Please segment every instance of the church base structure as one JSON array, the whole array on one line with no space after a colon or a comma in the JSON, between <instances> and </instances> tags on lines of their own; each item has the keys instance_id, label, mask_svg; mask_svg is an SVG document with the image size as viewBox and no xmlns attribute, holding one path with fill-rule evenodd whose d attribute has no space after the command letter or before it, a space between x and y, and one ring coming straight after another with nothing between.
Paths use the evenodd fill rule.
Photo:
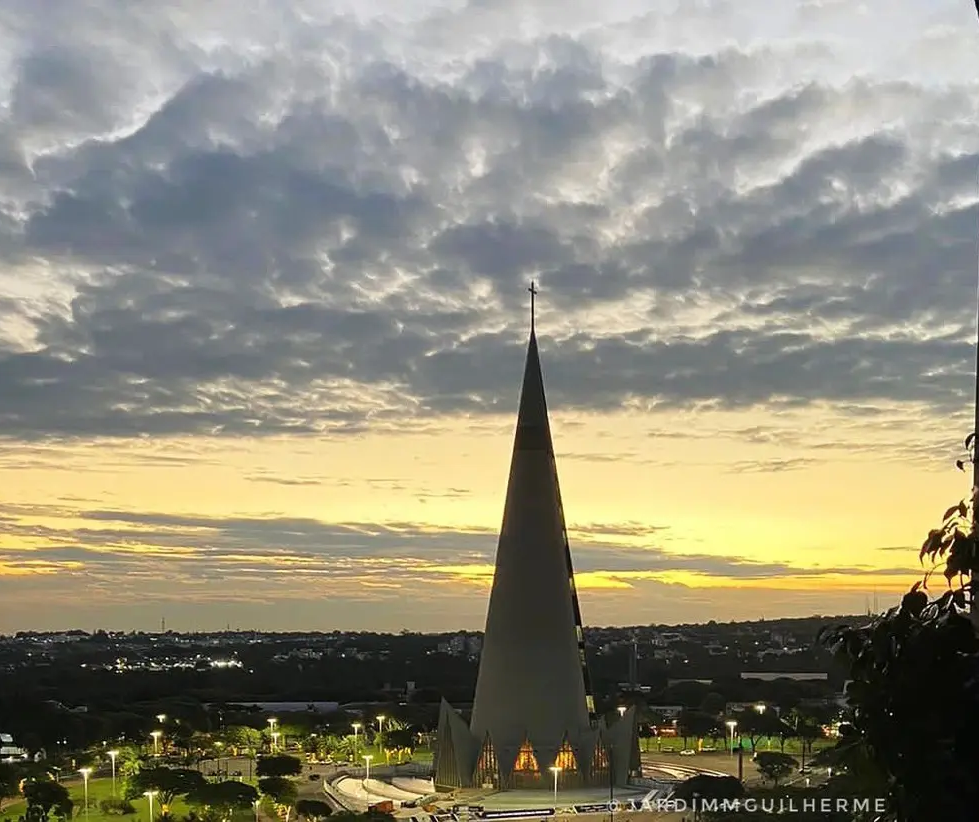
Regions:
<instances>
[{"instance_id":1,"label":"church base structure","mask_svg":"<svg viewBox=\"0 0 979 822\"><path fill-rule=\"evenodd\" d=\"M625 787L631 777L641 775L641 768L635 708L630 708L616 721L608 725L603 718L577 731L569 731L560 739L536 739L527 733L497 732L497 739L489 730L481 740L475 735L460 714L443 700L441 707L434 761L434 784L439 791L467 788L502 791L513 790L554 790L555 777L562 790Z\"/></svg>"}]
</instances>

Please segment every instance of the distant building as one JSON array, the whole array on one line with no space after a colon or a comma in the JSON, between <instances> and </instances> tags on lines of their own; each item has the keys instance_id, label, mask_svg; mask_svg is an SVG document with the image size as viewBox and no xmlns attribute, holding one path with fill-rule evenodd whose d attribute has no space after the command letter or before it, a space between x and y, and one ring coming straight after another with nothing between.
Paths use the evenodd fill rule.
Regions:
<instances>
[{"instance_id":1,"label":"distant building","mask_svg":"<svg viewBox=\"0 0 979 822\"><path fill-rule=\"evenodd\" d=\"M26 759L28 755L26 750L15 745L12 735L5 733L0 733L0 761L7 762L12 762Z\"/></svg>"}]
</instances>

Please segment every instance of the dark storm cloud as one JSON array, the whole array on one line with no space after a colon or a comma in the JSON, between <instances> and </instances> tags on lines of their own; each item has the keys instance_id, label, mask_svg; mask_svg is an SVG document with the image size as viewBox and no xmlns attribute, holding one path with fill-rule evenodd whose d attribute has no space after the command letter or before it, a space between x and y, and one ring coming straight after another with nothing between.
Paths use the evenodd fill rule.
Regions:
<instances>
[{"instance_id":1,"label":"dark storm cloud","mask_svg":"<svg viewBox=\"0 0 979 822\"><path fill-rule=\"evenodd\" d=\"M680 408L700 401L727 408L769 404L916 402L945 415L967 399L977 212L973 204L979 137L963 135L955 114L976 102L962 89L866 79L840 85L794 82L792 72L824 44L752 52L730 49L702 57L662 52L619 61L590 36L545 33L524 43L495 32L496 45L437 72L396 52L389 27L337 18L271 13L260 31L228 18L227 48L207 51L192 18L174 10L159 26L110 4L85 11L58 2L45 17L32 5L17 2L6 12L20 35L8 106L0 116L0 175L8 184L0 215L6 273L0 277L0 318L31 323L35 335L0 349L0 434L22 439L157 434L355 433L412 416L513 409L520 366L528 279L543 282L541 328L551 397L565 409L612 409L635 400ZM482 18L474 9L403 27L404 42L423 49ZM78 20L71 43L47 30L67 31ZM623 322L595 323L598 310Z\"/></svg>"}]
</instances>

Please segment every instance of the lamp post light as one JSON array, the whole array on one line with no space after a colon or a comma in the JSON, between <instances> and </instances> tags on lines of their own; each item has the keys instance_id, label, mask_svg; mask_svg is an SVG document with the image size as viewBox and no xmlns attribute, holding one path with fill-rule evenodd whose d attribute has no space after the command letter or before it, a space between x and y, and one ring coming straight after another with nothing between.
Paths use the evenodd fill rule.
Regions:
<instances>
[{"instance_id":1,"label":"lamp post light","mask_svg":"<svg viewBox=\"0 0 979 822\"><path fill-rule=\"evenodd\" d=\"M364 758L366 767L364 785L365 790L367 789L366 784L370 777L370 766L373 755L367 754L362 757Z\"/></svg>"},{"instance_id":2,"label":"lamp post light","mask_svg":"<svg viewBox=\"0 0 979 822\"><path fill-rule=\"evenodd\" d=\"M380 715L376 718L378 725L378 747L380 747L380 739L383 734L383 724L386 718L384 715Z\"/></svg>"},{"instance_id":3,"label":"lamp post light","mask_svg":"<svg viewBox=\"0 0 979 822\"><path fill-rule=\"evenodd\" d=\"M116 761L119 751L117 750L107 751L111 761L112 779L112 796L116 797Z\"/></svg>"},{"instance_id":4,"label":"lamp post light","mask_svg":"<svg viewBox=\"0 0 979 822\"><path fill-rule=\"evenodd\" d=\"M217 768L219 775L222 773L222 756L223 742L217 740L214 744L217 753L216 760Z\"/></svg>"},{"instance_id":5,"label":"lamp post light","mask_svg":"<svg viewBox=\"0 0 979 822\"><path fill-rule=\"evenodd\" d=\"M618 706L617 710L619 714L620 718L624 716L627 710L627 706Z\"/></svg>"},{"instance_id":6,"label":"lamp post light","mask_svg":"<svg viewBox=\"0 0 979 822\"><path fill-rule=\"evenodd\" d=\"M79 769L79 773L83 776L84 784L84 814L87 819L88 816L89 809L88 792L89 777L92 772L92 768L87 767Z\"/></svg>"},{"instance_id":7,"label":"lamp post light","mask_svg":"<svg viewBox=\"0 0 979 822\"><path fill-rule=\"evenodd\" d=\"M153 799L157 792L156 790L145 791L144 794L148 800L149 816L149 822L153 822L153 818L154 808Z\"/></svg>"},{"instance_id":8,"label":"lamp post light","mask_svg":"<svg viewBox=\"0 0 979 822\"><path fill-rule=\"evenodd\" d=\"M356 722L352 724L352 728L354 732L354 757L356 757L358 748L358 734L361 727L361 723Z\"/></svg>"},{"instance_id":9,"label":"lamp post light","mask_svg":"<svg viewBox=\"0 0 979 822\"><path fill-rule=\"evenodd\" d=\"M553 794L555 811L557 807L558 785L559 775L562 769L560 766L554 765L550 769L553 774Z\"/></svg>"},{"instance_id":10,"label":"lamp post light","mask_svg":"<svg viewBox=\"0 0 979 822\"><path fill-rule=\"evenodd\" d=\"M158 722L162 725L165 723L166 719L167 718L165 714L162 713L155 716Z\"/></svg>"},{"instance_id":11,"label":"lamp post light","mask_svg":"<svg viewBox=\"0 0 979 822\"><path fill-rule=\"evenodd\" d=\"M730 733L730 753L733 757L734 751L734 742L735 730L738 724L736 720L729 720L725 723Z\"/></svg>"},{"instance_id":12,"label":"lamp post light","mask_svg":"<svg viewBox=\"0 0 979 822\"><path fill-rule=\"evenodd\" d=\"M153 740L154 746L154 755L159 755L159 745L160 739L162 735L162 731L158 730L155 730L150 734Z\"/></svg>"},{"instance_id":13,"label":"lamp post light","mask_svg":"<svg viewBox=\"0 0 979 822\"><path fill-rule=\"evenodd\" d=\"M256 799L253 803L254 812L255 816L255 822L259 822L259 809L260 801Z\"/></svg>"},{"instance_id":14,"label":"lamp post light","mask_svg":"<svg viewBox=\"0 0 979 822\"><path fill-rule=\"evenodd\" d=\"M271 732L272 744L272 749L274 753L278 748L278 740L280 733L276 731Z\"/></svg>"}]
</instances>

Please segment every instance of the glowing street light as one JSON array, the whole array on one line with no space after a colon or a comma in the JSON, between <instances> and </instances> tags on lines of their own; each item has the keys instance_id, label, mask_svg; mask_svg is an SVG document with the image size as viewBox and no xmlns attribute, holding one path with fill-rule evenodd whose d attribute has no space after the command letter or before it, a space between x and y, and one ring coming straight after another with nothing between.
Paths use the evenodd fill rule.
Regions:
<instances>
[{"instance_id":1,"label":"glowing street light","mask_svg":"<svg viewBox=\"0 0 979 822\"><path fill-rule=\"evenodd\" d=\"M618 712L620 717L624 716L627 710L627 706L619 706L617 709Z\"/></svg>"},{"instance_id":2,"label":"glowing street light","mask_svg":"<svg viewBox=\"0 0 979 822\"><path fill-rule=\"evenodd\" d=\"M730 753L733 757L734 751L734 740L735 730L738 724L736 720L729 720L725 723L728 728L730 733Z\"/></svg>"},{"instance_id":3,"label":"glowing street light","mask_svg":"<svg viewBox=\"0 0 979 822\"><path fill-rule=\"evenodd\" d=\"M162 731L158 730L155 730L150 734L153 739L154 745L154 755L159 755L159 745L160 739L162 735Z\"/></svg>"},{"instance_id":4,"label":"glowing street light","mask_svg":"<svg viewBox=\"0 0 979 822\"><path fill-rule=\"evenodd\" d=\"M116 761L119 751L117 750L107 751L111 761L112 775L112 796L116 797Z\"/></svg>"},{"instance_id":5,"label":"glowing street light","mask_svg":"<svg viewBox=\"0 0 979 822\"><path fill-rule=\"evenodd\" d=\"M763 703L759 703L754 706L755 711L760 714L764 714L766 710L767 706Z\"/></svg>"},{"instance_id":6,"label":"glowing street light","mask_svg":"<svg viewBox=\"0 0 979 822\"><path fill-rule=\"evenodd\" d=\"M376 719L378 724L378 735L383 734L383 724L386 717L380 714Z\"/></svg>"},{"instance_id":7,"label":"glowing street light","mask_svg":"<svg viewBox=\"0 0 979 822\"><path fill-rule=\"evenodd\" d=\"M156 719L161 725L165 723L166 719L167 718L165 714L161 713L161 714L156 715Z\"/></svg>"},{"instance_id":8,"label":"glowing street light","mask_svg":"<svg viewBox=\"0 0 979 822\"><path fill-rule=\"evenodd\" d=\"M278 744L278 739L281 733L273 731L271 734L272 742L272 749L273 751L277 750Z\"/></svg>"},{"instance_id":9,"label":"glowing street light","mask_svg":"<svg viewBox=\"0 0 979 822\"><path fill-rule=\"evenodd\" d=\"M151 790L144 792L144 796L148 799L149 817L149 822L153 822L153 815L154 811L153 800L154 796L156 796L157 792L156 790Z\"/></svg>"},{"instance_id":10,"label":"glowing street light","mask_svg":"<svg viewBox=\"0 0 979 822\"><path fill-rule=\"evenodd\" d=\"M358 733L362 726L360 722L354 722L351 726L354 732L354 755L356 755L358 739Z\"/></svg>"},{"instance_id":11,"label":"glowing street light","mask_svg":"<svg viewBox=\"0 0 979 822\"><path fill-rule=\"evenodd\" d=\"M370 766L373 755L367 754L362 757L365 761L366 768L365 777L365 784L370 778ZM365 788L366 790L366 783Z\"/></svg>"},{"instance_id":12,"label":"glowing street light","mask_svg":"<svg viewBox=\"0 0 979 822\"><path fill-rule=\"evenodd\" d=\"M558 784L559 775L563 769L559 766L555 765L550 768L550 770L553 774L554 780L554 787L553 789L555 810L557 806Z\"/></svg>"},{"instance_id":13,"label":"glowing street light","mask_svg":"<svg viewBox=\"0 0 979 822\"><path fill-rule=\"evenodd\" d=\"M260 800L256 800L252 803L254 810L255 818L255 822L259 822L259 810Z\"/></svg>"},{"instance_id":14,"label":"glowing street light","mask_svg":"<svg viewBox=\"0 0 979 822\"><path fill-rule=\"evenodd\" d=\"M84 767L79 770L79 773L83 776L84 784L84 814L87 819L88 816L89 805L88 796L88 791L89 777L92 772L91 767Z\"/></svg>"}]
</instances>

